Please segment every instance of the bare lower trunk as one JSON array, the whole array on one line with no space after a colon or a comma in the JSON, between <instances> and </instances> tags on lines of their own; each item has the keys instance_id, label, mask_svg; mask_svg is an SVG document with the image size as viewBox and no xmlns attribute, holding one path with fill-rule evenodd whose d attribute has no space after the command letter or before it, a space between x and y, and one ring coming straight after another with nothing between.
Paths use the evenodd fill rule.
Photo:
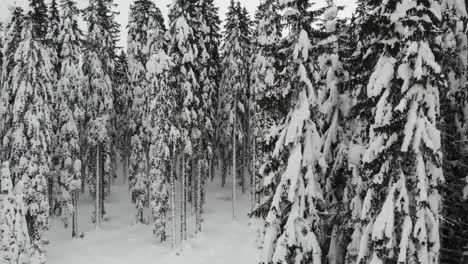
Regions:
<instances>
[{"instance_id":1,"label":"bare lower trunk","mask_svg":"<svg viewBox=\"0 0 468 264\"><path fill-rule=\"evenodd\" d=\"M96 147L96 177L95 198L95 223L96 229L100 229L101 225L101 207L100 209L101 204L100 200L101 196L101 189L100 168L100 154L99 147Z\"/></svg>"},{"instance_id":2,"label":"bare lower trunk","mask_svg":"<svg viewBox=\"0 0 468 264\"><path fill-rule=\"evenodd\" d=\"M175 145L174 143L173 150L172 165L170 169L170 173L171 197L171 227L172 235L171 240L172 244L172 248L175 249L176 245L176 221L175 216L176 218L175 209L175 178L174 171L177 163L175 158L174 160L175 154Z\"/></svg>"},{"instance_id":3,"label":"bare lower trunk","mask_svg":"<svg viewBox=\"0 0 468 264\"><path fill-rule=\"evenodd\" d=\"M201 224L202 218L201 220L202 206L202 161L200 160L197 165L197 182L196 187L197 185L197 191L196 195L197 199L196 204L196 232L200 232L201 230Z\"/></svg>"},{"instance_id":4,"label":"bare lower trunk","mask_svg":"<svg viewBox=\"0 0 468 264\"><path fill-rule=\"evenodd\" d=\"M183 154L182 157L182 162L181 191L181 241L184 241L186 238L186 212L187 206L186 208L187 202L187 182L185 170L185 154Z\"/></svg>"},{"instance_id":5,"label":"bare lower trunk","mask_svg":"<svg viewBox=\"0 0 468 264\"><path fill-rule=\"evenodd\" d=\"M236 119L234 116L233 136L233 154L232 152L233 157L232 166L232 205L233 219L236 220L236 184L237 186L236 177L236 134L235 127Z\"/></svg>"},{"instance_id":6,"label":"bare lower trunk","mask_svg":"<svg viewBox=\"0 0 468 264\"><path fill-rule=\"evenodd\" d=\"M123 154L122 158L123 166L122 170L123 174L123 184L125 184L127 180L128 176L128 159L126 154Z\"/></svg>"},{"instance_id":7,"label":"bare lower trunk","mask_svg":"<svg viewBox=\"0 0 468 264\"><path fill-rule=\"evenodd\" d=\"M72 203L73 207L72 224L72 238L74 238L78 237L78 232L79 234L78 227L78 192L80 191L76 190L73 190L72 193Z\"/></svg>"}]
</instances>

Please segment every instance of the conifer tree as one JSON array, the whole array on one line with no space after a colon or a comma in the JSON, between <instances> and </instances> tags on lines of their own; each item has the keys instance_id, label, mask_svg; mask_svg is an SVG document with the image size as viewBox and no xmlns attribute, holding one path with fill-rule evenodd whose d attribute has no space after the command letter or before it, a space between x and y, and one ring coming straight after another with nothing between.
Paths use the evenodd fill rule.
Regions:
<instances>
[{"instance_id":1,"label":"conifer tree","mask_svg":"<svg viewBox=\"0 0 468 264\"><path fill-rule=\"evenodd\" d=\"M14 180L22 180L25 204L25 213L31 245L30 254L31 263L45 263L45 242L42 235L48 228L49 207L47 195L47 180L49 175L50 161L49 156L52 130L50 116L53 99L52 88L53 81L50 55L47 48L43 43L42 34L34 18L39 12L32 10L23 24L22 41L19 45L15 55L15 61L16 65L12 73L13 80L10 98L14 98L12 108L12 142L10 151L10 167Z\"/></svg>"},{"instance_id":2,"label":"conifer tree","mask_svg":"<svg viewBox=\"0 0 468 264\"><path fill-rule=\"evenodd\" d=\"M173 116L174 112L175 104L174 90L169 88L168 81L170 70L172 63L170 58L166 53L166 46L167 48L164 22L160 13L159 9L157 9L157 16L150 18L147 45L150 57L146 65L147 71L146 77L149 84L148 90L151 95L151 100L149 108L149 114L145 121L151 129L151 134L149 160L150 200L154 224L153 231L155 237L159 238L161 242L166 240L166 217L169 209L174 210L175 201L171 201L171 205L169 205L169 196L174 197L173 180L170 172L174 169L171 162L173 154L170 147L175 144L171 138L171 134L174 130L176 121ZM174 223L172 236L175 236ZM173 237L173 247L175 246ZM175 214L171 216L174 218Z\"/></svg>"},{"instance_id":3,"label":"conifer tree","mask_svg":"<svg viewBox=\"0 0 468 264\"><path fill-rule=\"evenodd\" d=\"M231 0L227 15L227 20L225 25L224 42L222 49L223 58L222 63L223 72L222 73L220 93L222 97L219 104L220 131L224 132L219 135L221 144L221 148L225 150L223 154L223 176L225 173L229 158L232 159L233 195L233 212L235 212L235 200L237 173L236 166L237 160L236 156L243 151L247 147L243 141L247 138L248 117L247 112L248 105L249 81L250 33L250 22L248 16L239 4ZM244 187L243 177L241 175L241 183ZM236 151L236 144L240 145Z\"/></svg>"},{"instance_id":4,"label":"conifer tree","mask_svg":"<svg viewBox=\"0 0 468 264\"><path fill-rule=\"evenodd\" d=\"M184 241L187 237L187 227L186 216L187 208L188 178L186 174L187 158L193 156L193 146L201 135L201 131L196 127L199 116L197 111L201 101L196 92L199 88L200 83L198 77L197 64L196 60L200 50L197 44L196 40L197 29L194 23L194 18L198 17L196 13L197 9L195 4L197 0L186 1L178 0L172 4L170 11L169 44L168 53L174 65L170 75L170 85L176 89L175 94L177 108L176 109L180 119L176 121L178 131L180 132L180 148L176 151L182 155L182 174L181 179L182 183L181 202L181 236Z\"/></svg>"},{"instance_id":5,"label":"conifer tree","mask_svg":"<svg viewBox=\"0 0 468 264\"><path fill-rule=\"evenodd\" d=\"M21 35L24 18L23 9L19 7L15 7L12 11L10 20L6 27L2 51L2 67L0 83L0 137L2 140L0 145L1 149L0 159L4 161L8 161L10 152L8 150L11 146L11 135L10 131L12 119L10 100L12 100L11 96L12 92L12 72L16 64L14 59L15 53L21 39ZM16 179L12 178L13 183L16 183Z\"/></svg>"},{"instance_id":6,"label":"conifer tree","mask_svg":"<svg viewBox=\"0 0 468 264\"><path fill-rule=\"evenodd\" d=\"M443 218L447 224L441 225L441 236L442 246L441 263L463 263L463 248L468 244L464 237L468 236L468 226L464 225L463 217L468 211L468 206L464 201L468 194L463 191L466 187L466 176L468 172L462 161L467 159L466 144L459 144L467 141L468 115L466 84L467 58L467 40L466 29L468 16L466 10L465 1L441 1L442 19L441 29L444 33L441 43L443 53L441 65L444 73L447 78L448 89L441 91L440 99L441 103L443 165L446 182L442 187L441 194L444 198Z\"/></svg>"},{"instance_id":7,"label":"conifer tree","mask_svg":"<svg viewBox=\"0 0 468 264\"><path fill-rule=\"evenodd\" d=\"M127 57L124 51L121 51L115 62L115 71L114 75L115 77L114 100L115 122L117 140L116 141L119 152L122 159L124 183L128 178L129 162L129 158L131 154L131 132L129 116L130 116L130 110L131 96L128 81L128 73Z\"/></svg>"},{"instance_id":8,"label":"conifer tree","mask_svg":"<svg viewBox=\"0 0 468 264\"><path fill-rule=\"evenodd\" d=\"M251 120L252 125L250 130L251 136L252 165L251 174L252 188L251 192L252 200L252 209L255 209L255 215L264 217L268 211L268 207L260 207L260 199L268 199L272 192L268 189L275 184L262 185L261 179L266 179L268 171L265 163L262 167L261 174L259 165L267 161L269 153L268 148L270 142L264 140L268 133L269 128L274 126L288 113L285 111L280 112L283 97L277 87L280 80L281 65L281 61L279 49L282 33L281 17L279 13L279 0L268 0L260 3L257 10L256 15L255 29L253 35L252 68L250 78L251 100L250 108L252 113Z\"/></svg>"},{"instance_id":9,"label":"conifer tree","mask_svg":"<svg viewBox=\"0 0 468 264\"><path fill-rule=\"evenodd\" d=\"M81 174L80 129L84 119L83 90L86 81L81 67L81 62L82 34L78 25L78 18L79 12L75 0L62 0L60 4L61 9L58 40L61 47L60 52L61 66L56 96L56 111L58 119L57 144L58 150L56 154L58 160L59 180L61 191L61 208L62 218L67 227L70 215L72 218L72 237L78 236L77 223L77 205L78 191L81 185L82 174Z\"/></svg>"},{"instance_id":10,"label":"conifer tree","mask_svg":"<svg viewBox=\"0 0 468 264\"><path fill-rule=\"evenodd\" d=\"M432 6L430 1L420 2L412 1L405 5L397 1L390 1L374 6L372 2L366 5L371 14L365 17L362 33L374 38L370 47L361 47L367 51L363 54L373 53L378 59L364 88L371 107L375 107L375 118L371 120L369 143L362 156L363 168L363 177L367 188L360 215L362 230L355 236L360 237L356 263L367 261L374 263L384 263L389 261L427 263L435 263L439 260L440 242L439 233L440 211L440 197L437 186L443 181L440 150L440 133L437 128L439 111L439 89L443 88L441 68L436 60L437 54L437 26L441 19L440 8ZM392 44L392 40L399 40L402 44L397 46ZM423 21L422 17L429 18Z\"/></svg>"},{"instance_id":11,"label":"conifer tree","mask_svg":"<svg viewBox=\"0 0 468 264\"><path fill-rule=\"evenodd\" d=\"M197 152L193 154L197 160L195 166L195 176L192 181L192 191L195 195L195 203L196 232L201 231L202 217L205 193L204 186L206 180L209 168L208 166L213 154L213 144L215 131L214 124L216 101L216 95L219 84L219 74L220 60L218 48L220 43L219 25L220 21L217 13L218 9L214 5L213 0L202 0L197 3L197 21L194 22L196 29L198 44L199 48L197 69L199 73L198 79L200 84L195 91L196 97L200 99L197 112L198 118L196 126L201 135L197 140L194 148Z\"/></svg>"},{"instance_id":12,"label":"conifer tree","mask_svg":"<svg viewBox=\"0 0 468 264\"><path fill-rule=\"evenodd\" d=\"M146 78L146 64L149 60L148 33L149 27L153 26L164 29L161 12L156 7L152 1L146 0L137 0L131 7L128 29L128 44L127 48L128 58L128 77L131 93L132 91L132 101L131 112L132 122L131 127L135 135L140 137L139 141L143 148L143 152L138 154L140 150L132 151L132 155L145 155L144 159L149 161L149 147L151 135L151 128L147 121L149 113L149 105L153 97L152 92ZM136 181L141 181L135 177L146 177L142 181L148 182L148 171L131 176ZM134 168L138 164L143 164L139 161L142 157L137 160L131 159L131 163L134 172L142 170ZM141 194L144 200L141 203L150 203L147 199L149 194L148 190ZM136 186L130 185L131 191ZM148 168L149 164L145 164L145 168ZM144 191L140 188L137 192ZM133 196L136 198L141 196ZM137 201L137 208L139 201Z\"/></svg>"},{"instance_id":13,"label":"conifer tree","mask_svg":"<svg viewBox=\"0 0 468 264\"><path fill-rule=\"evenodd\" d=\"M278 135L271 135L275 140L275 147L271 157L279 162L275 169L269 172L270 181L279 176L271 202L270 210L266 216L265 233L261 259L261 263L321 263L321 246L319 240L321 222L320 211L324 210L323 206L324 200L318 169L320 164L322 141L317 122L319 121L318 108L317 89L313 84L314 78L311 65L314 57L312 40L317 39L317 31L311 27L322 11L309 11L309 1L297 0L295 1L285 1L280 5L287 25L290 30L281 47L286 58L284 73L284 79L281 83L281 88L288 103L289 112L284 122L277 130Z\"/></svg>"},{"instance_id":14,"label":"conifer tree","mask_svg":"<svg viewBox=\"0 0 468 264\"><path fill-rule=\"evenodd\" d=\"M94 172L94 177L88 176L89 186L91 190L91 194L95 196L96 205L95 216L96 227L99 228L104 212L104 200L106 188L110 174L112 133L113 103L112 91L114 75L115 44L117 40L116 36L118 25L115 21L116 12L112 11L113 4L111 0L90 0L90 5L84 10L85 14L85 19L88 25L88 32L86 39L83 70L87 80L87 90L84 95L91 100L86 104L86 111L87 145L88 172ZM100 189L96 187L100 185Z\"/></svg>"}]
</instances>

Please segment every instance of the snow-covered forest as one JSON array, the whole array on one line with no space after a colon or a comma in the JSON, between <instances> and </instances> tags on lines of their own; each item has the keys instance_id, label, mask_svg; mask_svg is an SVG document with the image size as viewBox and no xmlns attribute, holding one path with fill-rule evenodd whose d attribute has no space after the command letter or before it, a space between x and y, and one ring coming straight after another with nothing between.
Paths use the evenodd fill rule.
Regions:
<instances>
[{"instance_id":1,"label":"snow-covered forest","mask_svg":"<svg viewBox=\"0 0 468 264\"><path fill-rule=\"evenodd\" d=\"M75 0L29 0L29 7L12 7L9 20L0 25L0 264L148 263L369 264L409 264L468 263L468 2L461 0L359 0L351 18L340 15L344 7L328 0L323 8L312 0L261 0L253 18L240 2L232 0L223 22L213 0L173 0L167 20L154 0L134 0L130 7L125 48L119 47L120 25L116 22L117 8L112 0L90 0L86 8L79 9Z\"/></svg>"}]
</instances>

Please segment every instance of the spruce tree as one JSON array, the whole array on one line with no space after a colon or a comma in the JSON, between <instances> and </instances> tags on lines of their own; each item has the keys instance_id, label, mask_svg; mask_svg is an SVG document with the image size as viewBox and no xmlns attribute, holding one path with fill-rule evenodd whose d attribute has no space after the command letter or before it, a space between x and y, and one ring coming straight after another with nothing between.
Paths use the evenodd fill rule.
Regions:
<instances>
[{"instance_id":1,"label":"spruce tree","mask_svg":"<svg viewBox=\"0 0 468 264\"><path fill-rule=\"evenodd\" d=\"M280 80L279 74L282 68L279 48L282 35L281 15L279 13L279 0L268 0L261 3L258 7L256 14L255 29L253 33L252 69L250 77L251 101L250 108L252 113L251 118L252 125L250 130L251 136L252 165L251 174L252 188L251 192L252 200L252 209L255 209L255 215L264 217L268 212L269 207L261 206L260 199L267 199L273 193L269 188L275 185L273 184L262 185L262 179L267 179L268 174L268 170L265 165L260 168L260 165L270 159L268 157L269 141L264 140L268 134L268 130L276 125L288 113L285 111L280 111L283 97L277 88Z\"/></svg>"},{"instance_id":2,"label":"spruce tree","mask_svg":"<svg viewBox=\"0 0 468 264\"><path fill-rule=\"evenodd\" d=\"M321 233L320 227L322 223L320 213L323 209L324 196L319 175L322 141L319 129L319 122L317 90L313 83L314 79L312 69L314 45L312 41L321 36L312 26L322 11L309 11L310 5L307 0L284 1L280 6L289 31L281 47L285 57L284 79L280 83L283 94L288 102L289 112L282 125L276 130L276 134L270 133L275 142L275 147L272 153L272 161L266 162L280 162L275 166L270 166L269 178L271 182L277 177L273 198L267 203L271 204L270 209L266 218L264 242L262 252L261 263L320 263L322 258L320 237Z\"/></svg>"},{"instance_id":3,"label":"spruce tree","mask_svg":"<svg viewBox=\"0 0 468 264\"><path fill-rule=\"evenodd\" d=\"M367 4L371 14L367 16L361 31L368 36L374 38L370 47L361 47L367 50L364 54L373 53L378 59L364 88L370 107L375 107L375 116L370 125L370 139L362 157L363 169L363 178L367 188L360 215L362 229L356 236L360 237L356 263L367 261L373 263L400 262L435 263L439 260L440 242L439 234L440 212L440 197L437 186L444 180L441 165L441 143L440 132L437 127L439 111L439 89L443 89L442 72L437 60L437 52L438 24L441 18L439 8L434 8L432 1L416 2L409 4L402 4L397 1L390 1L375 6L371 3ZM393 40L397 40L402 44L394 45Z\"/></svg>"},{"instance_id":4,"label":"spruce tree","mask_svg":"<svg viewBox=\"0 0 468 264\"><path fill-rule=\"evenodd\" d=\"M195 197L195 201L191 201L195 204L196 226L195 232L201 231L202 217L205 193L204 186L210 168L208 167L213 155L213 145L215 130L215 121L216 95L219 84L220 66L220 60L218 48L220 44L220 39L219 28L220 20L218 14L218 10L214 5L213 0L202 0L197 3L197 21L195 22L197 33L196 39L198 40L199 51L197 68L199 73L198 79L200 84L195 91L196 97L200 100L197 111L198 118L196 126L201 135L197 140L194 148L197 152L193 154L196 158L195 178L193 177L192 184Z\"/></svg>"},{"instance_id":5,"label":"spruce tree","mask_svg":"<svg viewBox=\"0 0 468 264\"><path fill-rule=\"evenodd\" d=\"M235 211L235 200L237 173L236 166L238 162L237 157L237 153L241 154L247 147L244 141L247 137L248 120L249 94L249 81L250 33L250 22L248 16L239 4L231 1L227 14L227 20L225 25L224 42L222 49L223 58L222 63L222 75L220 87L220 95L222 95L219 105L220 131L222 131L219 136L220 147L225 150L222 154L223 156L223 175L225 175L229 158L232 159L233 195L233 214ZM245 183L243 176L245 174L241 170L241 183L243 187ZM235 145L239 145L237 151ZM241 159L241 163L246 160Z\"/></svg>"},{"instance_id":6,"label":"spruce tree","mask_svg":"<svg viewBox=\"0 0 468 264\"><path fill-rule=\"evenodd\" d=\"M129 158L131 154L131 129L130 124L131 120L129 120L130 112L131 94L129 89L128 76L128 70L127 57L124 51L121 51L115 62L115 71L114 75L115 77L114 100L115 124L117 135L116 145L122 159L124 183L128 178L129 162Z\"/></svg>"},{"instance_id":7,"label":"spruce tree","mask_svg":"<svg viewBox=\"0 0 468 264\"><path fill-rule=\"evenodd\" d=\"M128 77L131 93L132 91L132 101L131 112L132 122L131 127L135 136L141 137L137 140L143 146L143 153L138 149L132 152L132 156L136 158L131 160L131 166L134 172L142 170L142 168L138 169L134 168L137 164L141 164L140 159L149 160L149 142L151 135L151 129L147 121L149 113L149 104L152 100L153 96L146 78L146 64L149 60L148 31L150 26L155 26L159 28L164 29L161 13L151 1L147 0L138 0L131 6L128 29L128 43L127 47L128 61ZM131 183L130 188L132 192L144 192L133 196L137 205L150 202L147 199L149 194L147 189L142 189L134 190L135 186ZM136 181L148 181L148 170L146 172L130 176ZM145 179L136 179L136 177L145 177ZM137 223L144 220L137 218ZM138 201L140 196L144 201ZM136 155L143 155L146 157L141 157ZM147 168L148 164L144 166Z\"/></svg>"},{"instance_id":8,"label":"spruce tree","mask_svg":"<svg viewBox=\"0 0 468 264\"><path fill-rule=\"evenodd\" d=\"M104 201L105 193L109 189L104 187L109 184L112 145L112 137L113 101L112 90L114 79L115 44L117 40L116 36L118 25L115 21L116 12L112 11L113 4L111 0L90 0L90 5L84 10L85 14L85 19L88 25L88 32L86 39L83 70L87 80L87 89L84 95L91 101L88 101L85 109L87 114L85 118L87 134L87 157L88 171L93 172L94 176L88 175L88 180L91 193L95 198L96 204L95 217L96 227L99 228L104 212Z\"/></svg>"},{"instance_id":9,"label":"spruce tree","mask_svg":"<svg viewBox=\"0 0 468 264\"><path fill-rule=\"evenodd\" d=\"M169 88L168 83L169 74L172 64L170 57L166 53L167 46L164 22L160 13L159 9L157 9L157 16L150 18L147 45L150 57L146 65L147 73L146 77L149 84L148 90L151 95L151 99L149 107L149 113L145 121L151 129L151 133L149 158L150 201L152 212L152 217L154 222L153 233L162 242L166 240L166 217L169 209L174 210L175 201L171 201L171 205L169 205L169 197L173 198L174 193L173 179L170 172L174 169L171 162L173 155L171 148L174 144L171 134L175 129L175 118L173 117L175 105L174 90ZM173 242L172 246L175 247L175 226L173 225L172 235ZM176 217L174 212L172 218Z\"/></svg>"},{"instance_id":10,"label":"spruce tree","mask_svg":"<svg viewBox=\"0 0 468 264\"><path fill-rule=\"evenodd\" d=\"M188 178L185 172L188 163L186 157L192 157L193 153L193 146L196 140L200 139L201 131L196 127L199 116L197 111L201 101L196 92L199 88L197 65L197 58L200 50L197 44L197 40L196 36L197 32L194 21L197 16L196 11L196 0L184 1L178 0L173 3L170 12L169 42L168 53L174 65L170 75L170 85L176 89L175 94L177 108L175 110L178 114L180 119L176 121L178 131L180 131L180 147L176 151L182 155L182 174L181 179L182 183L181 202L181 234L182 240L186 240L187 236L187 223L186 219L187 210Z\"/></svg>"},{"instance_id":11,"label":"spruce tree","mask_svg":"<svg viewBox=\"0 0 468 264\"><path fill-rule=\"evenodd\" d=\"M0 83L0 126L1 150L0 159L4 161L8 161L10 152L8 151L11 146L11 128L12 116L11 111L12 111L10 103L12 92L12 73L16 64L14 58L16 50L21 40L21 35L24 18L23 9L19 7L15 7L12 11L10 20L6 27L2 50L2 67ZM13 183L16 183L16 179L12 178Z\"/></svg>"},{"instance_id":12,"label":"spruce tree","mask_svg":"<svg viewBox=\"0 0 468 264\"><path fill-rule=\"evenodd\" d=\"M57 156L59 176L59 180L61 191L61 207L62 219L67 227L70 217L72 217L72 237L77 237L78 233L77 226L77 205L78 191L81 185L81 168L82 164L81 159L80 142L80 129L84 119L83 92L86 80L81 67L82 45L82 34L78 25L78 18L79 12L75 0L62 0L60 4L61 12L60 17L58 43L62 47L60 56L61 60L61 66L56 96L56 111L58 119L57 122L58 129L57 134Z\"/></svg>"},{"instance_id":13,"label":"spruce tree","mask_svg":"<svg viewBox=\"0 0 468 264\"><path fill-rule=\"evenodd\" d=\"M468 226L464 225L463 217L468 211L468 206L464 201L468 196L468 192L464 194L466 182L467 169L463 164L466 159L466 145L459 143L467 141L468 117L466 83L467 65L467 37L465 29L467 25L467 15L465 1L441 1L442 19L441 29L444 33L441 44L443 53L441 65L444 73L447 78L448 89L442 90L440 95L442 124L442 143L444 176L447 182L442 187L441 194L444 198L444 204L443 217L448 224L441 225L441 236L442 246L441 263L463 263L463 248L467 246L467 241L463 238L468 236Z\"/></svg>"},{"instance_id":14,"label":"spruce tree","mask_svg":"<svg viewBox=\"0 0 468 264\"><path fill-rule=\"evenodd\" d=\"M14 180L21 180L24 185L25 214L31 243L30 255L31 263L45 263L45 242L42 235L48 228L49 208L47 194L47 181L50 171L50 160L49 156L52 130L50 116L53 99L52 88L53 81L50 54L47 48L43 43L42 34L35 20L36 11L32 10L23 24L22 41L19 45L15 55L15 61L16 65L12 73L13 80L10 98L14 98L12 107L12 142L10 151L10 166Z\"/></svg>"}]
</instances>

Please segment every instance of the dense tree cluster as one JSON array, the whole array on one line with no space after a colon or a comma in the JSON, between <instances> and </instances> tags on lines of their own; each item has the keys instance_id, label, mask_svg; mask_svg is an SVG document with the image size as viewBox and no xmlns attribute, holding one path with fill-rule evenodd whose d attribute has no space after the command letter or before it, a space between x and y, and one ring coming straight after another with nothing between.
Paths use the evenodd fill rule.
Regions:
<instances>
[{"instance_id":1,"label":"dense tree cluster","mask_svg":"<svg viewBox=\"0 0 468 264\"><path fill-rule=\"evenodd\" d=\"M190 208L195 216L195 233L203 230L207 181L219 176L222 187L231 182L233 219L237 218L237 194L250 192L250 216L263 220L260 263L374 263L465 263L468 253L468 196L467 155L468 115L466 74L468 65L467 6L464 0L415 0L359 1L351 19L339 15L343 8L331 0L318 7L310 0L261 0L253 20L239 2L231 0L222 32L218 9L212 0L174 0L170 6L167 22L154 1L136 0L130 5L126 51L117 47L119 29L113 0L90 0L85 10L78 10L76 0L51 0L49 6L42 0L29 0L29 9L13 8L9 20L2 25L0 47L0 263L46 263L46 243L44 233L48 230L50 217L59 217L75 239L80 236L78 221L78 197L87 190L96 203L91 219L98 229L106 218L105 201L111 194L111 186L116 180L118 162L123 166L123 183L128 185L135 208L134 224L152 224L155 239L164 243L169 236L173 248L188 237L187 218ZM81 17L86 22L86 31L80 28ZM180 186L180 199L176 199L176 186ZM180 227L176 226L176 210L180 218Z\"/></svg>"}]
</instances>

